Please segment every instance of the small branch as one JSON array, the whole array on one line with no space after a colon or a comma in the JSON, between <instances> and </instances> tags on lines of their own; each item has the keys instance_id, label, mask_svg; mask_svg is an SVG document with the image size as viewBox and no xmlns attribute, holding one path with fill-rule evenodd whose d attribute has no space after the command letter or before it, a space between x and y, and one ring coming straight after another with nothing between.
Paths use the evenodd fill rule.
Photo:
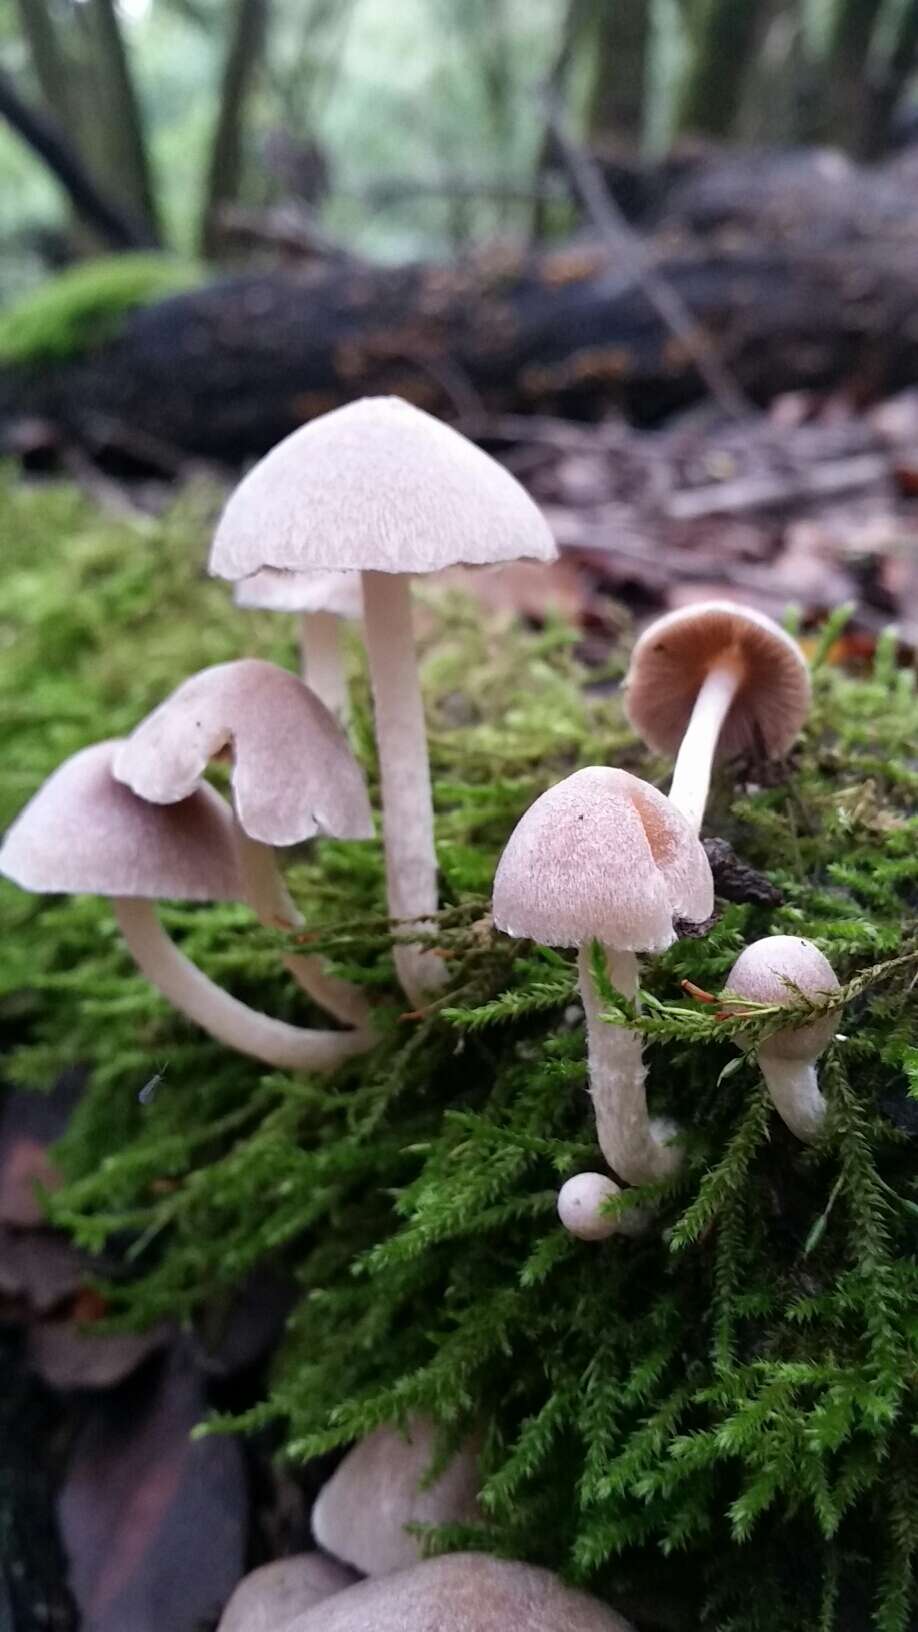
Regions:
<instances>
[{"instance_id":1,"label":"small branch","mask_svg":"<svg viewBox=\"0 0 918 1632\"><path fill-rule=\"evenodd\" d=\"M559 106L549 101L549 121L559 153L592 223L609 248L626 267L630 280L639 285L664 324L690 355L711 396L728 417L738 419L755 412L725 365L713 340L698 328L689 309L677 292L657 270L649 251L631 227L611 196L596 161L573 139Z\"/></svg>"},{"instance_id":2,"label":"small branch","mask_svg":"<svg viewBox=\"0 0 918 1632\"><path fill-rule=\"evenodd\" d=\"M84 220L99 233L112 248L121 250L156 248L156 239L149 225L132 217L106 197L73 151L72 146L59 125L45 114L29 106L20 96L11 78L0 69L0 115L55 176Z\"/></svg>"}]
</instances>

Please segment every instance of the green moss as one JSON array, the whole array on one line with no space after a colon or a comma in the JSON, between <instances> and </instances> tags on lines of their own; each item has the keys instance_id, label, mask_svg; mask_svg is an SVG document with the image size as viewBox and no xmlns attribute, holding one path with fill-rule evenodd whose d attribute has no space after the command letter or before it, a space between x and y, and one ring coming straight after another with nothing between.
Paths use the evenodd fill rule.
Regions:
<instances>
[{"instance_id":1,"label":"green moss","mask_svg":"<svg viewBox=\"0 0 918 1632\"><path fill-rule=\"evenodd\" d=\"M0 365L28 366L73 359L116 335L127 316L138 308L194 286L205 275L198 266L156 253L133 253L85 261L53 277L0 312Z\"/></svg>"},{"instance_id":2,"label":"green moss","mask_svg":"<svg viewBox=\"0 0 918 1632\"><path fill-rule=\"evenodd\" d=\"M377 995L382 1039L374 1054L330 1080L291 1079L225 1053L171 1014L131 970L104 904L85 900L38 901L1 886L0 1005L14 1080L41 1086L75 1057L92 1064L92 1087L61 1149L69 1181L52 1210L89 1247L132 1241L114 1302L127 1324L193 1312L278 1257L294 1264L303 1291L261 1405L241 1426L274 1422L294 1457L310 1456L415 1410L433 1414L448 1446L475 1424L484 1432L484 1522L478 1531L432 1537L437 1546L469 1541L549 1563L629 1609L641 1627L904 1632L915 1607L918 1294L916 1201L918 886L915 681L882 645L873 672L852 676L821 663L811 721L787 777L718 781L707 825L783 888L782 908L725 905L711 933L647 962L644 1012L651 1105L686 1128L687 1161L679 1179L656 1193L660 1229L641 1241L579 1244L557 1226L554 1196L566 1174L600 1164L586 1092L584 1042L569 958L494 936L485 912L494 862L513 822L538 791L581 763L608 762L664 779L626 727L614 688L585 688L564 628L535 635L485 629L465 602L433 601L425 615L425 671L445 904L436 935L455 977L447 999L412 1018L394 994L378 847L322 843L293 859L288 879L334 965ZM134 530L102 520L66 489L31 494L8 486L0 495L0 530L11 542L6 602L0 620L0 820L10 815L62 757L97 736L124 732L187 671L247 650L293 662L293 630L284 618L233 613L226 590L201 578L209 495L188 493L165 519ZM682 996L683 978L716 992L744 942L788 930L815 938L849 986L843 1034L822 1063L830 1123L819 1146L800 1147L771 1114L755 1065L730 1042L736 1025ZM277 942L240 907L168 908L165 917L188 951L239 995L288 1018L309 1019L303 998L278 976ZM375 787L366 689L357 648L352 649L361 751ZM151 1105L138 1104L138 1089L166 1061L169 1070ZM611 1022L631 1019L608 992Z\"/></svg>"}]
</instances>

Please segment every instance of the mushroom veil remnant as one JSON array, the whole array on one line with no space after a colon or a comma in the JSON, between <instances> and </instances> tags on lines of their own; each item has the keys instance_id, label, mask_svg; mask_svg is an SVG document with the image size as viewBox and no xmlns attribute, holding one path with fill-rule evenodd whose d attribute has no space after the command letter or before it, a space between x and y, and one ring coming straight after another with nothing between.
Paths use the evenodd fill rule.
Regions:
<instances>
[{"instance_id":1,"label":"mushroom veil remnant","mask_svg":"<svg viewBox=\"0 0 918 1632\"><path fill-rule=\"evenodd\" d=\"M503 852L494 882L493 908L495 924L509 934L554 946L576 946L579 950L579 986L586 1016L590 1081L600 1147L614 1172L632 1185L668 1177L678 1165L678 1155L648 1118L640 1034L605 1022L591 967L593 942L602 946L612 984L627 999L637 998L639 979L636 952L662 951L675 941L674 917L701 923L714 909L711 871L702 847L683 816L655 788L622 770L591 767L578 771L540 796L522 817Z\"/></svg>"},{"instance_id":2,"label":"mushroom veil remnant","mask_svg":"<svg viewBox=\"0 0 918 1632\"><path fill-rule=\"evenodd\" d=\"M780 757L789 750L807 715L811 693L809 671L798 644L767 616L729 602L708 602L676 610L654 621L636 642L626 680L627 712L633 727L653 750L676 757L669 797L697 833L701 828L715 756L748 752Z\"/></svg>"},{"instance_id":3,"label":"mushroom veil remnant","mask_svg":"<svg viewBox=\"0 0 918 1632\"><path fill-rule=\"evenodd\" d=\"M112 760L120 745L111 741L94 745L71 757L47 780L11 826L0 852L0 872L24 889L44 893L92 893L110 898L127 946L143 974L177 1008L222 1043L280 1069L327 1071L368 1046L365 1033L304 1030L253 1011L217 986L181 953L160 925L152 903L159 899L206 901L243 899L243 888L231 816L222 798L205 785L171 805L159 806L139 798L112 775Z\"/></svg>"},{"instance_id":4,"label":"mushroom veil remnant","mask_svg":"<svg viewBox=\"0 0 918 1632\"><path fill-rule=\"evenodd\" d=\"M757 1045L757 1059L774 1106L790 1131L803 1142L812 1142L819 1135L827 1108L817 1080L816 1063L837 1030L837 1014L827 1013L797 1027L787 1027L769 1035ZM792 1004L799 994L815 1000L833 997L841 988L830 963L814 943L801 937L777 935L759 940L746 948L735 962L725 982L725 998L738 997L764 1004Z\"/></svg>"},{"instance_id":5,"label":"mushroom veil remnant","mask_svg":"<svg viewBox=\"0 0 918 1632\"><path fill-rule=\"evenodd\" d=\"M262 922L281 927L302 928L303 920L282 882L272 846L290 846L322 833L344 839L369 839L375 830L364 778L338 723L295 675L266 661L246 659L213 666L189 678L139 725L114 756L113 773L143 799L164 805L186 797L201 784L209 762L228 753L233 762L232 785L238 844L247 900ZM284 964L311 998L346 1024L366 1025L370 1015L366 1000L355 986L331 977L318 957L288 956Z\"/></svg>"},{"instance_id":6,"label":"mushroom veil remnant","mask_svg":"<svg viewBox=\"0 0 918 1632\"><path fill-rule=\"evenodd\" d=\"M316 419L286 438L251 470L229 499L217 528L211 556L211 572L232 580L243 580L266 567L291 572L361 572L365 635L373 691L381 781L389 908L392 918L425 926L438 906L432 799L424 718L412 627L410 581L413 574L435 572L456 564L481 565L527 557L551 561L557 552L546 522L518 482L505 469L455 431L398 398L365 398ZM415 945L401 944L396 948L396 964L404 990L414 1003L445 980L442 958Z\"/></svg>"},{"instance_id":7,"label":"mushroom veil remnant","mask_svg":"<svg viewBox=\"0 0 918 1632\"><path fill-rule=\"evenodd\" d=\"M363 614L359 580L352 573L297 573L266 568L235 584L234 601L242 609L259 609L299 614L300 632L301 678L340 724L346 725L349 712L348 692L341 647L340 626L342 620L359 620Z\"/></svg>"}]
</instances>

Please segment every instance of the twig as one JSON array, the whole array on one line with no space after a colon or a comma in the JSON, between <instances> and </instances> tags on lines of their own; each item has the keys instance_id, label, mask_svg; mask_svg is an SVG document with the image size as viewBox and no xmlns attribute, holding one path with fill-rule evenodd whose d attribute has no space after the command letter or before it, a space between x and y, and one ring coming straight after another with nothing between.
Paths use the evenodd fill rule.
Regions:
<instances>
[{"instance_id":1,"label":"twig","mask_svg":"<svg viewBox=\"0 0 918 1632\"><path fill-rule=\"evenodd\" d=\"M675 289L658 273L651 255L638 235L634 232L611 195L595 160L573 139L558 103L546 94L549 125L574 186L595 228L618 258L626 263L629 280L640 285L666 327L687 350L708 390L724 413L734 419L746 417L755 411L726 366L712 338L698 327L690 310Z\"/></svg>"}]
</instances>

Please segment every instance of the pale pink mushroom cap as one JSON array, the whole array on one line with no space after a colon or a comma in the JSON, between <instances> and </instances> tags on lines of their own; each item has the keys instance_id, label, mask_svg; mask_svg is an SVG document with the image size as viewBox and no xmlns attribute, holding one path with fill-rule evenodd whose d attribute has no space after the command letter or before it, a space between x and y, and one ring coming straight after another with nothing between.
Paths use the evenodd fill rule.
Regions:
<instances>
[{"instance_id":1,"label":"pale pink mushroom cap","mask_svg":"<svg viewBox=\"0 0 918 1632\"><path fill-rule=\"evenodd\" d=\"M725 992L765 1004L794 1004L799 992L816 1001L840 991L840 983L831 965L821 951L809 940L797 936L776 935L761 939L744 949L734 964L725 983ZM830 1013L806 1025L773 1033L758 1045L758 1052L778 1059L808 1061L816 1059L827 1046L838 1027L838 1013Z\"/></svg>"},{"instance_id":2,"label":"pale pink mushroom cap","mask_svg":"<svg viewBox=\"0 0 918 1632\"><path fill-rule=\"evenodd\" d=\"M267 567L236 583L234 594L234 603L245 609L260 609L293 613L326 613L342 619L357 620L362 617L362 599L359 576L346 572L302 573Z\"/></svg>"},{"instance_id":3,"label":"pale pink mushroom cap","mask_svg":"<svg viewBox=\"0 0 918 1632\"><path fill-rule=\"evenodd\" d=\"M572 1177L565 1182L558 1195L557 1208L559 1219L568 1232L581 1240L598 1241L606 1239L617 1232L620 1221L603 1213L605 1203L622 1193L621 1188L605 1175L593 1172L585 1172Z\"/></svg>"},{"instance_id":4,"label":"pale pink mushroom cap","mask_svg":"<svg viewBox=\"0 0 918 1632\"><path fill-rule=\"evenodd\" d=\"M10 827L0 853L0 871L22 888L39 893L86 893L104 896L197 901L243 899L230 813L216 791L205 786L166 808L145 802L114 778L110 767L119 742L106 741L82 750L63 763L43 785Z\"/></svg>"},{"instance_id":5,"label":"pale pink mushroom cap","mask_svg":"<svg viewBox=\"0 0 918 1632\"><path fill-rule=\"evenodd\" d=\"M163 805L185 797L201 783L209 761L229 750L233 759L233 793L240 826L252 838L268 845L289 846L321 832L349 840L373 837L373 820L363 776L340 726L296 675L262 660L246 659L211 667L188 679L140 725L121 747L114 761L114 774L142 798Z\"/></svg>"},{"instance_id":6,"label":"pale pink mushroom cap","mask_svg":"<svg viewBox=\"0 0 918 1632\"><path fill-rule=\"evenodd\" d=\"M212 573L230 579L245 578L266 566L294 571L376 571L396 573L434 572L459 563L478 565L527 557L551 561L558 553L545 519L511 473L457 432L397 397L361 399L311 421L287 437L256 464L231 495L216 530L210 564Z\"/></svg>"},{"instance_id":7,"label":"pale pink mushroom cap","mask_svg":"<svg viewBox=\"0 0 918 1632\"><path fill-rule=\"evenodd\" d=\"M678 609L654 621L636 642L625 684L628 716L635 730L656 753L674 755L687 728L698 693L710 669L725 661L737 664L742 678L720 731L715 757L727 757L763 747L770 757L779 757L789 750L807 715L812 691L808 668L798 644L772 620L757 611L727 602L709 602Z\"/></svg>"},{"instance_id":8,"label":"pale pink mushroom cap","mask_svg":"<svg viewBox=\"0 0 918 1632\"><path fill-rule=\"evenodd\" d=\"M659 951L674 941L673 918L703 922L713 911L713 882L706 855L688 823L664 795L645 782L620 769L591 767L578 771L540 796L522 817L503 852L494 882L493 908L495 924L513 937L529 937L545 945L580 946L594 939L623 951Z\"/></svg>"}]
</instances>

